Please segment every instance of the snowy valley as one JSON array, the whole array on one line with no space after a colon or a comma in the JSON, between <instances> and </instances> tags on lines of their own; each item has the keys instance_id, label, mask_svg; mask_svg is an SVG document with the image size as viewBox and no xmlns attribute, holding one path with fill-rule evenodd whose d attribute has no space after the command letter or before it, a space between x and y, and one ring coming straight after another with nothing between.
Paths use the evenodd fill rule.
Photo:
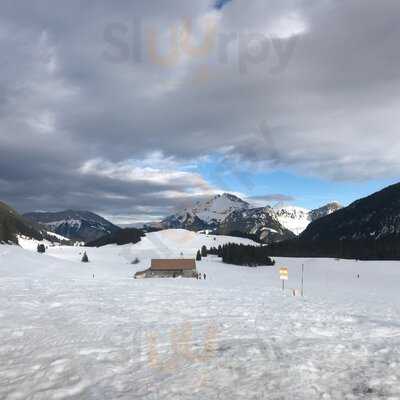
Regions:
<instances>
[{"instance_id":1,"label":"snowy valley","mask_svg":"<svg viewBox=\"0 0 400 400\"><path fill-rule=\"evenodd\" d=\"M179 279L132 280L135 272L148 267L151 258L176 257L192 257L203 244L209 247L230 242L253 243L247 239L208 235L182 230L167 230L148 234L137 244L86 249L69 246L50 246L44 255L35 252L35 242L20 242L25 248L0 244L0 290L2 301L0 308L0 398L9 399L211 399L400 399L400 325L400 305L397 283L400 277L398 262L362 262L328 259L277 259L274 267L247 268L223 264L216 256L209 256L196 264L199 271L207 274L207 280ZM305 297L293 296L293 290L300 287L302 263L305 268ZM279 267L288 267L289 279L282 293ZM90 262L86 264L80 262L83 250L87 251ZM131 264L137 256L139 264Z\"/></svg>"}]
</instances>

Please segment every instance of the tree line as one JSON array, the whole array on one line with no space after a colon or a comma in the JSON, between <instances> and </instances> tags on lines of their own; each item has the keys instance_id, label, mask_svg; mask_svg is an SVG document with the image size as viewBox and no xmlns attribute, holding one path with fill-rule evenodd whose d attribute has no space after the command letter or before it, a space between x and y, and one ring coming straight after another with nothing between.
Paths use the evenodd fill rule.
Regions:
<instances>
[{"instance_id":1,"label":"tree line","mask_svg":"<svg viewBox=\"0 0 400 400\"><path fill-rule=\"evenodd\" d=\"M260 266L268 266L275 265L275 261L268 256L267 248L262 246L255 246L239 244L230 243L222 246L214 247L207 249L206 246L202 246L201 250L197 250L196 260L199 261L208 255L215 255L221 258L224 263L253 267Z\"/></svg>"},{"instance_id":2,"label":"tree line","mask_svg":"<svg viewBox=\"0 0 400 400\"><path fill-rule=\"evenodd\" d=\"M270 256L281 257L317 257L368 260L400 260L400 237L393 235L382 239L338 240L313 240L295 239L278 243L269 244L266 248Z\"/></svg>"}]
</instances>

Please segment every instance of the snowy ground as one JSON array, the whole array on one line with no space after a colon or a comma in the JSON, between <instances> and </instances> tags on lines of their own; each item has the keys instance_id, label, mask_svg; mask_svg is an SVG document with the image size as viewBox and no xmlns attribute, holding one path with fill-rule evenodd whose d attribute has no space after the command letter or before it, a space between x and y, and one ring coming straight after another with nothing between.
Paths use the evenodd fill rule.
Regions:
<instances>
[{"instance_id":1,"label":"snowy ground","mask_svg":"<svg viewBox=\"0 0 400 400\"><path fill-rule=\"evenodd\" d=\"M90 263L80 263L82 247L52 247L43 255L13 246L0 246L0 399L260 399L400 399L400 306L399 293L400 263L293 259L277 259L277 266L253 269L222 264L216 257L209 257L198 264L199 270L207 274L207 280L176 279L134 280L132 274L147 267L151 257L192 256L201 245L217 245L234 239L191 234L185 231L166 231L152 234L136 245L87 249ZM299 287L301 264L305 264L305 297L292 297L290 289ZM278 273L279 266L289 267L288 291L282 293ZM130 265L135 256L140 258L141 264Z\"/></svg>"}]
</instances>

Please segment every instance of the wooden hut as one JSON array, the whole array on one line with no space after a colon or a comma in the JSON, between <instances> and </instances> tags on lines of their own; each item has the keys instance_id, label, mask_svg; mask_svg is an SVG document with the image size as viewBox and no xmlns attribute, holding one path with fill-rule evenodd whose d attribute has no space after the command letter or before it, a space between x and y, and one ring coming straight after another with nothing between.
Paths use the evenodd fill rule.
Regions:
<instances>
[{"instance_id":1,"label":"wooden hut","mask_svg":"<svg viewBox=\"0 0 400 400\"><path fill-rule=\"evenodd\" d=\"M196 267L196 263L195 259L152 259L151 262L150 268L145 271L136 272L135 277L136 279L145 278L171 278L182 277L191 278L195 277L197 272Z\"/></svg>"}]
</instances>

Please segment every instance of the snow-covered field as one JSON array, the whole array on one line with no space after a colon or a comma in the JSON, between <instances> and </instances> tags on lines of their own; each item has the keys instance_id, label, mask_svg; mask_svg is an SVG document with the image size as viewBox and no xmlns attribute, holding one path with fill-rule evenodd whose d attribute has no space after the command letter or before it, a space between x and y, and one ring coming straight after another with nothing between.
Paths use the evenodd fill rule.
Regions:
<instances>
[{"instance_id":1,"label":"snow-covered field","mask_svg":"<svg viewBox=\"0 0 400 400\"><path fill-rule=\"evenodd\" d=\"M198 269L207 275L207 280L177 279L133 280L135 271L147 268L151 257L193 256L201 245L213 246L230 241L250 242L246 240L202 235L171 230L150 234L138 244L91 249L75 247L50 247L45 255L15 246L0 246L0 399L303 399L400 399L400 263L294 259L278 259L275 267L249 268L226 265L213 256L198 263ZM301 264L305 264L305 298L293 297L291 289L300 287ZM289 281L283 294L278 273L279 266L289 267ZM90 264L80 263L81 252L88 251ZM130 263L136 256L142 261L137 266Z\"/></svg>"}]
</instances>

